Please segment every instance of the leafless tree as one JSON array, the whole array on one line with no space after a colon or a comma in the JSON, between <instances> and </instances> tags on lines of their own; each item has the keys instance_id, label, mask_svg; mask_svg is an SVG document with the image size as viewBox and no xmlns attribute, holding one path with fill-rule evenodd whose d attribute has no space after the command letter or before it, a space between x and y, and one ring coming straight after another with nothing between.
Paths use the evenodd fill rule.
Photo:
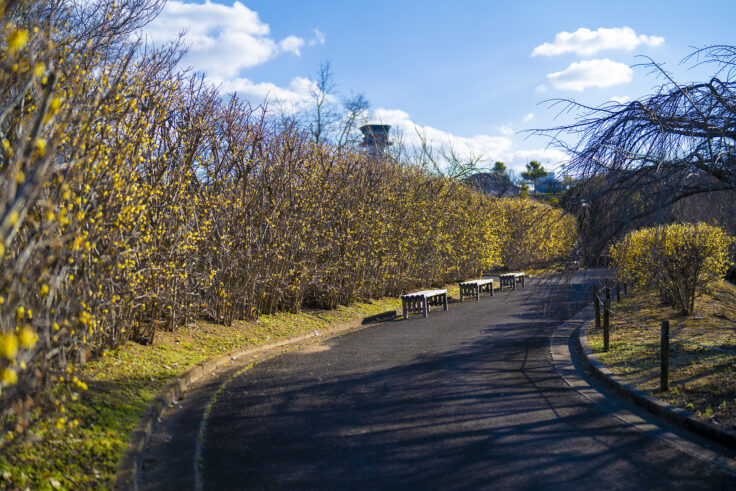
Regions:
<instances>
[{"instance_id":1,"label":"leafless tree","mask_svg":"<svg viewBox=\"0 0 736 491\"><path fill-rule=\"evenodd\" d=\"M678 83L659 65L651 60L645 64L667 80L653 94L626 104L611 102L595 107L585 106L570 100L552 101L577 114L575 123L535 132L550 137L554 143L572 155L566 171L574 174L585 183L572 192L567 204L582 217L594 217L595 225L589 224L583 227L584 238L596 243L595 248L599 254L607 242L622 233L639 220L667 221L671 205L687 197L717 191L736 191L736 46L711 46L696 51L683 61L697 64L712 64L716 69L710 81L683 85Z\"/></svg>"},{"instance_id":2,"label":"leafless tree","mask_svg":"<svg viewBox=\"0 0 736 491\"><path fill-rule=\"evenodd\" d=\"M368 99L361 93L354 94L340 98L330 60L327 60L320 64L315 83L310 94L311 98L311 106L306 110L306 114L297 115L295 120L306 121L309 131L316 144L327 143L333 144L340 148L357 143L359 138L355 133L356 128L365 121L366 113L370 106Z\"/></svg>"}]
</instances>

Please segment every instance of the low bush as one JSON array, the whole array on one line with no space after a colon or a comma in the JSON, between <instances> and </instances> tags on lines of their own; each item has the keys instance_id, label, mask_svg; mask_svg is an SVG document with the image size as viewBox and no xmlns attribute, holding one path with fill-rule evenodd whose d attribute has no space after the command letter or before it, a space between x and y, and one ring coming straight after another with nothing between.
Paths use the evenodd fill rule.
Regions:
<instances>
[{"instance_id":1,"label":"low bush","mask_svg":"<svg viewBox=\"0 0 736 491\"><path fill-rule=\"evenodd\" d=\"M612 257L620 279L641 287L655 287L664 302L678 309L685 315L693 313L695 297L702 293L707 283L723 277L729 265L728 250L733 241L721 228L703 223L694 224L677 224L639 229L628 233L625 237L612 247Z\"/></svg>"}]
</instances>

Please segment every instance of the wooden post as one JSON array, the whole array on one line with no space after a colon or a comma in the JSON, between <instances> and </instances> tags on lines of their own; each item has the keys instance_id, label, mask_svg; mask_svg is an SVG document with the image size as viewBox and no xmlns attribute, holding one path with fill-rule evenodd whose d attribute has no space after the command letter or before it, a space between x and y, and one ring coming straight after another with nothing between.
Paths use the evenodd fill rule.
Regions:
<instances>
[{"instance_id":1,"label":"wooden post","mask_svg":"<svg viewBox=\"0 0 736 491\"><path fill-rule=\"evenodd\" d=\"M620 291L620 282L617 282L616 287L616 293L617 303L619 303L621 302Z\"/></svg>"},{"instance_id":2,"label":"wooden post","mask_svg":"<svg viewBox=\"0 0 736 491\"><path fill-rule=\"evenodd\" d=\"M660 388L663 393L669 390L669 335L670 328L668 320L663 320L661 324L661 348L660 346L661 355Z\"/></svg>"},{"instance_id":3,"label":"wooden post","mask_svg":"<svg viewBox=\"0 0 736 491\"><path fill-rule=\"evenodd\" d=\"M402 305L403 315L404 319L408 319L408 314L407 305L408 301L407 299L402 297Z\"/></svg>"},{"instance_id":4,"label":"wooden post","mask_svg":"<svg viewBox=\"0 0 736 491\"><path fill-rule=\"evenodd\" d=\"M423 308L423 315L426 319L428 317L429 307L428 302L429 304L428 299L426 295L422 295L420 300Z\"/></svg>"},{"instance_id":5,"label":"wooden post","mask_svg":"<svg viewBox=\"0 0 736 491\"><path fill-rule=\"evenodd\" d=\"M443 307L443 311L447 311L448 309L448 304L447 293L444 293L442 296Z\"/></svg>"},{"instance_id":6,"label":"wooden post","mask_svg":"<svg viewBox=\"0 0 736 491\"><path fill-rule=\"evenodd\" d=\"M603 317L604 331L604 344L603 351L608 353L610 345L610 335L609 337L610 329L610 289L607 280L606 282L606 289L604 307Z\"/></svg>"},{"instance_id":7,"label":"wooden post","mask_svg":"<svg viewBox=\"0 0 736 491\"><path fill-rule=\"evenodd\" d=\"M595 313L596 329L601 329L600 306L598 295L598 289L597 285L593 286L594 303L595 309Z\"/></svg>"}]
</instances>

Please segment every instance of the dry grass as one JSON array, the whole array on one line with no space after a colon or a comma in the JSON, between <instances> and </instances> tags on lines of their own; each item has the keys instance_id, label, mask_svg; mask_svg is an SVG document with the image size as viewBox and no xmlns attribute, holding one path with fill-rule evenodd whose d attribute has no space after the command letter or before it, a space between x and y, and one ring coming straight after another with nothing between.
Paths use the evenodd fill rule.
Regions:
<instances>
[{"instance_id":1,"label":"dry grass","mask_svg":"<svg viewBox=\"0 0 736 491\"><path fill-rule=\"evenodd\" d=\"M594 328L589 331L589 342L598 359L614 373L641 390L651 394L670 404L690 411L700 418L730 429L736 428L736 287L725 281L711 286L707 292L696 300L694 315L682 317L676 310L663 305L655 292L636 291L622 297L622 302L617 304L613 298L612 309L616 312L611 318L610 349L608 353L603 353L602 331ZM660 332L661 320L670 319L670 392L660 392Z\"/></svg>"}]
</instances>

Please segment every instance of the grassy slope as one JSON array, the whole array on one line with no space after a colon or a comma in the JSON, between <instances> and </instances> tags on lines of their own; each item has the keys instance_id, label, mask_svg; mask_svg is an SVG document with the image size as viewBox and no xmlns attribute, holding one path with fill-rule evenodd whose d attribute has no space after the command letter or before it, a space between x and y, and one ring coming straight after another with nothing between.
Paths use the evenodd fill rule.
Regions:
<instances>
[{"instance_id":1,"label":"grassy slope","mask_svg":"<svg viewBox=\"0 0 736 491\"><path fill-rule=\"evenodd\" d=\"M721 348L736 353L736 287L725 282L710 286L708 292L697 299L695 313L687 317L681 316L673 309L662 305L657 294L650 292L633 292L624 297L619 305L613 301L612 307L617 313L611 317L610 351L603 354L602 332L593 328L589 333L589 342L598 359L613 372L640 389L676 406L692 411L696 416L731 429L736 428L736 354L725 353L714 348ZM662 393L659 386L660 368L659 349L661 320L670 319L670 392ZM681 340L696 342L698 346Z\"/></svg>"},{"instance_id":2,"label":"grassy slope","mask_svg":"<svg viewBox=\"0 0 736 491\"><path fill-rule=\"evenodd\" d=\"M80 392L79 399L64 406L64 424L58 425L58 419L41 419L27 432L23 440L5 446L0 457L0 488L65 489L106 489L112 483L119 461L126 449L128 438L148 404L167 383L195 363L231 350L316 330L332 324L361 318L402 307L399 299L382 299L376 301L345 306L332 311L319 311L261 316L258 322L239 322L229 327L200 322L179 329L173 333L158 332L152 347L129 343L89 363L76 376L88 385L88 390Z\"/></svg>"}]
</instances>

